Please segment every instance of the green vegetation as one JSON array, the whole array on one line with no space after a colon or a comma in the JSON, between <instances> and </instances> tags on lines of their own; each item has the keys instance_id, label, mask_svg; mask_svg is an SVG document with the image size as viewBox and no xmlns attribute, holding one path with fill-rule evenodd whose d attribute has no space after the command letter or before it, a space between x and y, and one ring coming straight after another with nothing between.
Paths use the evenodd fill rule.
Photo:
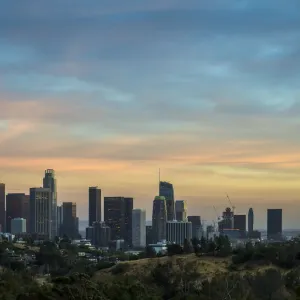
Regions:
<instances>
[{"instance_id":1,"label":"green vegetation","mask_svg":"<svg viewBox=\"0 0 300 300\"><path fill-rule=\"evenodd\" d=\"M143 254L133 257L119 253L112 253L112 257L127 257L127 261L116 263L109 260L110 254L82 247L76 247L66 240L58 244L47 242L35 249L26 246L22 248L7 241L0 243L0 300L55 300L65 299L80 300L106 300L113 299L120 300L139 299L208 300L300 300L300 241L296 239L290 242L265 245L248 243L245 247L241 247L233 250L227 237L217 237L213 240L203 239L199 240L185 241L183 247L176 245L169 245L166 257L157 257L151 248L146 248ZM78 256L78 252L85 252L102 258L94 262ZM20 259L24 255L35 257L32 262Z\"/></svg>"}]
</instances>

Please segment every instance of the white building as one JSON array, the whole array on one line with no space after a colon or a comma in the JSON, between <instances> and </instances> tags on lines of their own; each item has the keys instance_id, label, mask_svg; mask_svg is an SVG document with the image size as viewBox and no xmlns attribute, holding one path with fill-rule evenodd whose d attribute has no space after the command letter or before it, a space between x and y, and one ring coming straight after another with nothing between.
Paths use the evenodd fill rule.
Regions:
<instances>
[{"instance_id":1,"label":"white building","mask_svg":"<svg viewBox=\"0 0 300 300\"><path fill-rule=\"evenodd\" d=\"M11 233L14 234L26 233L26 219L20 218L15 218L11 220Z\"/></svg>"},{"instance_id":2,"label":"white building","mask_svg":"<svg viewBox=\"0 0 300 300\"><path fill-rule=\"evenodd\" d=\"M132 214L132 241L133 247L146 247L146 211L142 209L133 209Z\"/></svg>"},{"instance_id":3,"label":"white building","mask_svg":"<svg viewBox=\"0 0 300 300\"><path fill-rule=\"evenodd\" d=\"M186 238L189 242L192 238L192 223L190 222L185 221L181 222L177 221L168 221L167 224L166 228L167 234L167 243L173 243L181 245L185 244L183 243Z\"/></svg>"}]
</instances>

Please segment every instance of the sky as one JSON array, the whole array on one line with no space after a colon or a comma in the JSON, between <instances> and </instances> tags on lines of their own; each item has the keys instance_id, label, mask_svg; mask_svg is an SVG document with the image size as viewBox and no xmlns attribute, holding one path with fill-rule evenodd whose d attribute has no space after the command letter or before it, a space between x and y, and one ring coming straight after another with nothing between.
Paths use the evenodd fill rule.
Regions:
<instances>
[{"instance_id":1,"label":"sky","mask_svg":"<svg viewBox=\"0 0 300 300\"><path fill-rule=\"evenodd\" d=\"M246 213L250 206L254 208L255 228L266 228L266 208L283 208L283 223L285 228L300 228L300 134L300 0L171 0L134 1L112 0L54 0L8 1L0 0L0 181L6 182L7 192L28 192L29 187L41 186L44 169L55 168L58 182L58 201L76 201L80 219L87 219L88 201L88 186L100 186L103 196L131 196L135 198L134 207L147 209L147 219L151 219L152 202L158 191L158 169L161 168L161 178L174 184L176 199L187 199L189 215L199 215L208 222L217 218L212 205L216 205L218 214L229 204L226 198L227 193L236 207L236 213Z\"/></svg>"}]
</instances>

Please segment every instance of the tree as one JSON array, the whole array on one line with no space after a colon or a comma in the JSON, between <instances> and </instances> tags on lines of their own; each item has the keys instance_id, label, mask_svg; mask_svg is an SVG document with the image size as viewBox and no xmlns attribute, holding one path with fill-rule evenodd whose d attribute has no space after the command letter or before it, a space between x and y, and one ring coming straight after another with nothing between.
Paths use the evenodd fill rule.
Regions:
<instances>
[{"instance_id":1,"label":"tree","mask_svg":"<svg viewBox=\"0 0 300 300\"><path fill-rule=\"evenodd\" d=\"M167 246L167 250L168 256L178 255L183 254L183 249L180 245L176 244L171 244Z\"/></svg>"},{"instance_id":2,"label":"tree","mask_svg":"<svg viewBox=\"0 0 300 300\"><path fill-rule=\"evenodd\" d=\"M146 256L148 258L153 258L157 256L155 250L154 251L153 247L149 246L147 246L145 250Z\"/></svg>"},{"instance_id":3,"label":"tree","mask_svg":"<svg viewBox=\"0 0 300 300\"><path fill-rule=\"evenodd\" d=\"M192 253L193 253L193 248L190 242L190 240L189 242L186 238L184 241L183 252L187 254Z\"/></svg>"}]
</instances>

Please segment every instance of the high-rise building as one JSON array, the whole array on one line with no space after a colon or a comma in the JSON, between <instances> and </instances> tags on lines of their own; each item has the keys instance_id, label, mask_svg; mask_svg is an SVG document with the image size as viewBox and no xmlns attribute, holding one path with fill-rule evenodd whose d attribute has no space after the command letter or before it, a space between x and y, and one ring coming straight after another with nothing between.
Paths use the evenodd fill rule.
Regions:
<instances>
[{"instance_id":1,"label":"high-rise building","mask_svg":"<svg viewBox=\"0 0 300 300\"><path fill-rule=\"evenodd\" d=\"M219 232L222 233L224 229L233 229L234 227L234 212L230 209L232 208L227 207L223 213L222 216L223 217L221 221L218 222Z\"/></svg>"},{"instance_id":2,"label":"high-rise building","mask_svg":"<svg viewBox=\"0 0 300 300\"><path fill-rule=\"evenodd\" d=\"M166 230L167 214L167 210L165 197L161 196L156 196L153 202L152 221L152 232L153 242L155 243L166 240Z\"/></svg>"},{"instance_id":3,"label":"high-rise building","mask_svg":"<svg viewBox=\"0 0 300 300\"><path fill-rule=\"evenodd\" d=\"M202 230L201 217L199 216L188 216L188 221L192 223L192 238L200 239L202 236Z\"/></svg>"},{"instance_id":4,"label":"high-rise building","mask_svg":"<svg viewBox=\"0 0 300 300\"><path fill-rule=\"evenodd\" d=\"M245 233L246 231L246 215L234 215L234 229L239 229L241 232Z\"/></svg>"},{"instance_id":5,"label":"high-rise building","mask_svg":"<svg viewBox=\"0 0 300 300\"><path fill-rule=\"evenodd\" d=\"M45 175L43 179L43 188L47 188L50 189L50 193L52 205L51 222L51 235L53 239L57 234L57 188L56 184L55 171L52 169L48 169L45 171Z\"/></svg>"},{"instance_id":6,"label":"high-rise building","mask_svg":"<svg viewBox=\"0 0 300 300\"><path fill-rule=\"evenodd\" d=\"M109 247L109 244L111 240L111 228L108 226L103 222L94 222L93 226L91 227L93 228L92 233L92 244L96 246L97 247Z\"/></svg>"},{"instance_id":7,"label":"high-rise building","mask_svg":"<svg viewBox=\"0 0 300 300\"><path fill-rule=\"evenodd\" d=\"M282 209L268 209L267 212L267 235L268 239L280 240L282 237Z\"/></svg>"},{"instance_id":8,"label":"high-rise building","mask_svg":"<svg viewBox=\"0 0 300 300\"><path fill-rule=\"evenodd\" d=\"M61 234L64 235L68 236L69 238L74 239L78 238L78 232L76 216L76 203L72 202L63 202L62 206L63 214L63 221L61 230Z\"/></svg>"},{"instance_id":9,"label":"high-rise building","mask_svg":"<svg viewBox=\"0 0 300 300\"><path fill-rule=\"evenodd\" d=\"M192 223L187 221L182 222L174 221L168 221L166 225L166 237L167 243L173 243L181 245L185 244L183 243L186 238L189 242L192 238Z\"/></svg>"},{"instance_id":10,"label":"high-rise building","mask_svg":"<svg viewBox=\"0 0 300 300\"><path fill-rule=\"evenodd\" d=\"M6 232L11 233L12 233L11 228L11 220L13 219L20 218L25 219L29 227L29 196L24 194L25 193L8 193L6 197Z\"/></svg>"},{"instance_id":11,"label":"high-rise building","mask_svg":"<svg viewBox=\"0 0 300 300\"><path fill-rule=\"evenodd\" d=\"M160 181L159 188L159 196L161 196L165 198L167 211L167 219L168 221L172 221L175 220L175 215L174 196L174 191L173 186L171 183L163 181Z\"/></svg>"},{"instance_id":12,"label":"high-rise building","mask_svg":"<svg viewBox=\"0 0 300 300\"><path fill-rule=\"evenodd\" d=\"M248 212L248 232L250 235L253 231L254 225L254 213L252 208L250 208Z\"/></svg>"},{"instance_id":13,"label":"high-rise building","mask_svg":"<svg viewBox=\"0 0 300 300\"><path fill-rule=\"evenodd\" d=\"M53 201L52 203L53 198L52 193L50 188L30 188L30 233L38 234L47 236L48 238L52 239L56 236L53 236L52 223Z\"/></svg>"},{"instance_id":14,"label":"high-rise building","mask_svg":"<svg viewBox=\"0 0 300 300\"><path fill-rule=\"evenodd\" d=\"M104 197L104 220L107 226L108 225L111 229L111 239L114 240L123 240L125 235L125 208L124 197Z\"/></svg>"},{"instance_id":15,"label":"high-rise building","mask_svg":"<svg viewBox=\"0 0 300 300\"><path fill-rule=\"evenodd\" d=\"M26 220L23 218L15 218L11 220L11 233L14 234L19 234L26 233Z\"/></svg>"},{"instance_id":16,"label":"high-rise building","mask_svg":"<svg viewBox=\"0 0 300 300\"><path fill-rule=\"evenodd\" d=\"M101 220L101 189L100 189L97 187L89 187L89 226L92 226L94 222L100 222Z\"/></svg>"},{"instance_id":17,"label":"high-rise building","mask_svg":"<svg viewBox=\"0 0 300 300\"><path fill-rule=\"evenodd\" d=\"M185 200L177 200L175 203L176 220L179 221L186 221L187 219L187 205Z\"/></svg>"},{"instance_id":18,"label":"high-rise building","mask_svg":"<svg viewBox=\"0 0 300 300\"><path fill-rule=\"evenodd\" d=\"M124 197L124 210L125 208L124 215L124 221L125 225L124 230L124 240L126 244L130 247L132 246L132 220L133 202L133 198L129 197Z\"/></svg>"},{"instance_id":19,"label":"high-rise building","mask_svg":"<svg viewBox=\"0 0 300 300\"><path fill-rule=\"evenodd\" d=\"M61 206L57 206L57 232L58 236L62 236L62 232L63 218L63 205L59 205Z\"/></svg>"},{"instance_id":20,"label":"high-rise building","mask_svg":"<svg viewBox=\"0 0 300 300\"><path fill-rule=\"evenodd\" d=\"M132 243L133 247L142 248L142 247L146 247L146 211L142 209L134 209L132 212Z\"/></svg>"},{"instance_id":21,"label":"high-rise building","mask_svg":"<svg viewBox=\"0 0 300 300\"><path fill-rule=\"evenodd\" d=\"M146 245L153 244L152 228L152 225L146 225Z\"/></svg>"},{"instance_id":22,"label":"high-rise building","mask_svg":"<svg viewBox=\"0 0 300 300\"><path fill-rule=\"evenodd\" d=\"M5 214L6 216L5 209L5 185L4 183L0 183L0 223L1 229L0 231L5 232L6 228L5 227Z\"/></svg>"}]
</instances>

